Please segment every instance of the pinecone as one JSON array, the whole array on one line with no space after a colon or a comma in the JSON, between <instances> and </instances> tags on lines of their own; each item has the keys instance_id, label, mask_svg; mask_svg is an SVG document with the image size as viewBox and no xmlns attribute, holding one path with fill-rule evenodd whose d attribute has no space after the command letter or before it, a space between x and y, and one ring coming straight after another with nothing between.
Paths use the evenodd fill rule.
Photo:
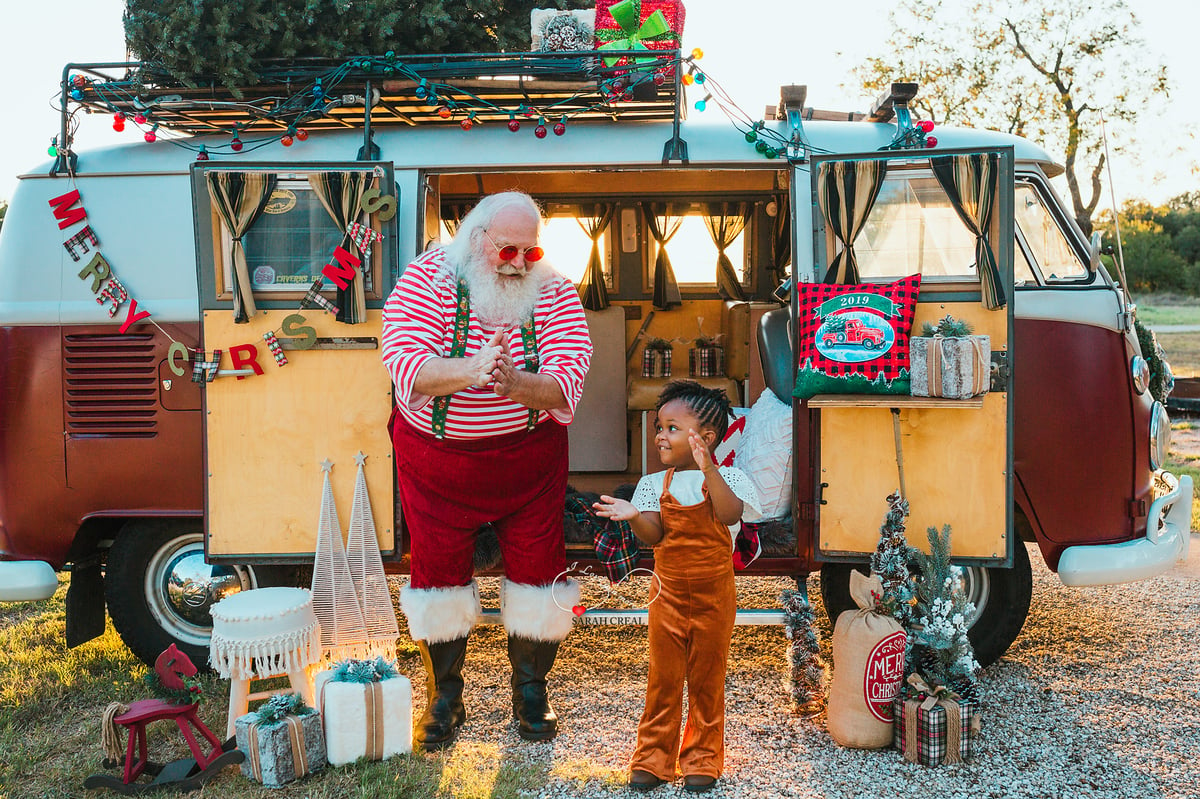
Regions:
<instances>
[{"instance_id":1,"label":"pinecone","mask_svg":"<svg viewBox=\"0 0 1200 799\"><path fill-rule=\"evenodd\" d=\"M979 706L981 697L981 690L978 682L974 680L969 680L965 678L959 678L951 681L950 688L967 702L977 707Z\"/></svg>"}]
</instances>

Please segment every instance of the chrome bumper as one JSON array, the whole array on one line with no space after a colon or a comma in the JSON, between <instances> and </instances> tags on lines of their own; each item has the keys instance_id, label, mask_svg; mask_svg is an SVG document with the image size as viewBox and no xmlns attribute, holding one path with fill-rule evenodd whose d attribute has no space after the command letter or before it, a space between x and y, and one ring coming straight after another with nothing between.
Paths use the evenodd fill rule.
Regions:
<instances>
[{"instance_id":1,"label":"chrome bumper","mask_svg":"<svg viewBox=\"0 0 1200 799\"><path fill-rule=\"evenodd\" d=\"M1132 582L1156 576L1187 560L1189 552L1193 489L1191 476L1175 477L1164 472L1164 476L1176 481L1173 488L1152 502L1148 515L1149 523L1145 538L1110 545L1081 545L1067 548L1059 560L1058 573L1063 584L1071 586L1085 586Z\"/></svg>"},{"instance_id":2,"label":"chrome bumper","mask_svg":"<svg viewBox=\"0 0 1200 799\"><path fill-rule=\"evenodd\" d=\"M0 561L0 601L6 602L25 601L37 601L51 598L58 586L57 576L52 566L44 561Z\"/></svg>"}]
</instances>

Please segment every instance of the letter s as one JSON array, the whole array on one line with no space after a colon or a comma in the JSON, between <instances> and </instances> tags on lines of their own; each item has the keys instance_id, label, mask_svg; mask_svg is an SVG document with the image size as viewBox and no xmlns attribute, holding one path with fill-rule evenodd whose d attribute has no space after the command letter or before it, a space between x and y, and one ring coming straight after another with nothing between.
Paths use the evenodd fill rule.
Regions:
<instances>
[{"instance_id":1,"label":"letter s","mask_svg":"<svg viewBox=\"0 0 1200 799\"><path fill-rule=\"evenodd\" d=\"M281 328L286 337L299 337L303 340L295 342L296 349L307 350L315 345L317 337L315 328L304 324L306 318L301 314L296 313L288 315L283 321Z\"/></svg>"}]
</instances>

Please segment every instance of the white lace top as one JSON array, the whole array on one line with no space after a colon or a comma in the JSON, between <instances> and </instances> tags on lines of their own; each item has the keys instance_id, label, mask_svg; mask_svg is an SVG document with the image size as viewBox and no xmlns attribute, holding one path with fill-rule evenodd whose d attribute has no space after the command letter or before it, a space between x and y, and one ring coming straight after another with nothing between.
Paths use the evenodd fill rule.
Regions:
<instances>
[{"instance_id":1,"label":"white lace top","mask_svg":"<svg viewBox=\"0 0 1200 799\"><path fill-rule=\"evenodd\" d=\"M735 495L743 501L742 521L755 521L761 517L760 503L755 487L745 472L735 467L719 467L720 474ZM638 483L630 503L640 511L660 512L660 501L667 471L664 470L643 476ZM682 505L694 505L703 501L703 472L698 469L675 471L669 491ZM732 535L741 528L739 522L729 527Z\"/></svg>"}]
</instances>

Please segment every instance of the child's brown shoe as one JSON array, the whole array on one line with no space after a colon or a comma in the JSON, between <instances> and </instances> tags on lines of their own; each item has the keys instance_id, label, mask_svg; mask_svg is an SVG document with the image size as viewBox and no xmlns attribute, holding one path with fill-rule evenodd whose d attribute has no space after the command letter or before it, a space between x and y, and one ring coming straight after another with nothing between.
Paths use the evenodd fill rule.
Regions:
<instances>
[{"instance_id":1,"label":"child's brown shoe","mask_svg":"<svg viewBox=\"0 0 1200 799\"><path fill-rule=\"evenodd\" d=\"M647 771L636 769L631 772L628 787L633 790L641 792L646 792L654 789L666 783L666 781Z\"/></svg>"},{"instance_id":2,"label":"child's brown shoe","mask_svg":"<svg viewBox=\"0 0 1200 799\"><path fill-rule=\"evenodd\" d=\"M689 792L696 793L702 793L710 791L716 784L718 778L705 775L687 775L684 779L684 789Z\"/></svg>"}]
</instances>

